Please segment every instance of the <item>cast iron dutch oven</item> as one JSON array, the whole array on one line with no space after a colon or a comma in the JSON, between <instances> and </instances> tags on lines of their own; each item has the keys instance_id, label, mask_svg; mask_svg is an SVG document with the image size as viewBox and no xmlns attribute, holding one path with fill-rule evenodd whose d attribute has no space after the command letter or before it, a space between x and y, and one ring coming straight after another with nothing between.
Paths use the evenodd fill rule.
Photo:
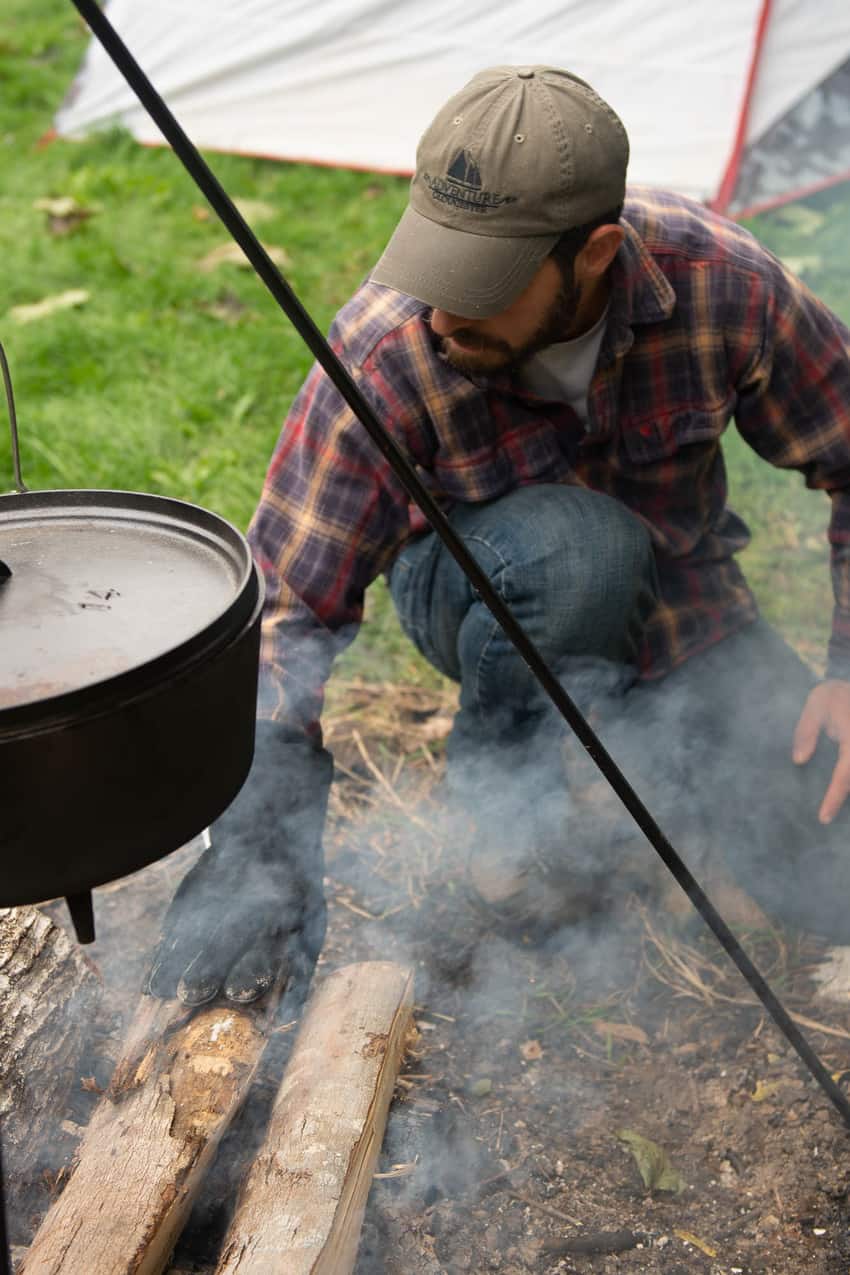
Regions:
<instances>
[{"instance_id":1,"label":"cast iron dutch oven","mask_svg":"<svg viewBox=\"0 0 850 1275\"><path fill-rule=\"evenodd\" d=\"M200 832L228 806L247 776L253 754L263 584L243 535L220 517L194 505L149 494L93 490L19 492L0 496L0 572L0 906L10 906L65 895L85 914L88 890L158 860ZM9 391L16 469L19 476L13 402Z\"/></svg>"}]
</instances>

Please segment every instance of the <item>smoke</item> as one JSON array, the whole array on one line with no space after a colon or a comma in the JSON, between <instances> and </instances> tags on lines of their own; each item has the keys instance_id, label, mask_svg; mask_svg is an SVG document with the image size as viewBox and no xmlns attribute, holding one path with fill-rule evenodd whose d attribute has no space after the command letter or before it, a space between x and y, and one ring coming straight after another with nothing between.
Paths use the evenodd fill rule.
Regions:
<instances>
[{"instance_id":1,"label":"smoke","mask_svg":"<svg viewBox=\"0 0 850 1275\"><path fill-rule=\"evenodd\" d=\"M406 1267L398 1252L421 1255L423 1217L446 1261L463 1247L457 1229L493 1189L503 1189L515 1147L512 1126L484 1134L488 1085L495 1090L525 1044L549 1048L551 1022L573 1019L634 987L642 939L634 901L662 912L670 875L570 733L548 714L522 743L477 759L424 802L388 830L386 815L340 831L328 863L333 891L388 919L343 921L363 958L398 959L415 965L421 1019L427 1023L420 1066L431 1078L422 1090L431 1102L399 1101L391 1114L381 1167L414 1166L409 1173L375 1184L357 1275L379 1275ZM810 671L766 625L758 622L657 683L636 683L605 661L582 660L563 672L563 682L692 871L708 886L721 875L730 877L769 908L771 918L850 938L841 905L846 822L837 837L818 827L815 814L836 753L827 741L810 767L796 768L790 759L792 729L814 679ZM513 918L476 900L468 871L483 838L485 854L544 874L544 925L532 914ZM594 1098L550 1071L544 1081L548 1101L586 1108ZM405 907L405 886L429 859L428 829L444 853ZM819 866L811 867L812 843L820 837ZM505 1249L522 1241L519 1233L502 1238Z\"/></svg>"},{"instance_id":2,"label":"smoke","mask_svg":"<svg viewBox=\"0 0 850 1275\"><path fill-rule=\"evenodd\" d=\"M433 1270L452 1269L463 1243L458 1227L508 1182L521 1192L530 1139L545 1147L546 1129L530 1130L522 1102L507 1113L492 1097L522 1079L535 1113L542 1104L580 1114L599 1100L592 1077L582 1085L551 1061L546 1070L535 1064L537 1053L550 1060L598 1005L613 1004L634 986L642 941L635 899L656 910L670 877L596 770L593 763L552 710L504 748L495 743L438 775L414 746L403 756L384 756L362 722L361 751L342 733L331 742L339 766L325 846L330 925L318 974L352 960L394 959L414 967L420 1040L406 1073L412 1077L392 1109L379 1169L397 1175L375 1182L364 1229L357 1275L387 1275L405 1267L428 1270L422 1220L434 1245ZM618 666L599 660L574 661L561 672L565 687L698 878L724 866L776 916L847 937L838 849L847 829L820 830L814 816L835 751L827 742L809 768L790 763L790 732L813 679L806 667L761 623L725 641L659 683L637 683ZM274 1034L245 1109L227 1137L176 1253L176 1265L212 1263L230 1216L239 1179L259 1144L294 1034ZM125 1007L134 1005L141 969L163 910L195 850L180 863L169 860L98 896L98 960ZM471 868L483 856L531 882L530 907L516 912L482 900ZM494 1251L521 1250L524 1239L519 1215L493 1234ZM298 1015L300 990L293 989L278 1013L278 1026ZM815 861L810 850L817 836L825 838Z\"/></svg>"}]
</instances>

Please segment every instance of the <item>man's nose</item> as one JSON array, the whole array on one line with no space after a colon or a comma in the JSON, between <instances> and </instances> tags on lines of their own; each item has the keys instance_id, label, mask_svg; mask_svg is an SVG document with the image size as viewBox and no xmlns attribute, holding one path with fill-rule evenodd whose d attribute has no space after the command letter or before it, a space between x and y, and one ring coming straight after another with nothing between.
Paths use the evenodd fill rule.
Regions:
<instances>
[{"instance_id":1,"label":"man's nose","mask_svg":"<svg viewBox=\"0 0 850 1275\"><path fill-rule=\"evenodd\" d=\"M439 309L433 309L430 321L432 329L439 337L449 337L456 330L462 327L473 327L475 322Z\"/></svg>"}]
</instances>

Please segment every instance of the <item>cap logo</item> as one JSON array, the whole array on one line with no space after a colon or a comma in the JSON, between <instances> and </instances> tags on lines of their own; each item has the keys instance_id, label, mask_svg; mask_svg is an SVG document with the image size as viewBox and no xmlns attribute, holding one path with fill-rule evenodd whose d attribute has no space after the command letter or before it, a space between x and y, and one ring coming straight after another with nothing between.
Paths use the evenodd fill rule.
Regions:
<instances>
[{"instance_id":1,"label":"cap logo","mask_svg":"<svg viewBox=\"0 0 850 1275\"><path fill-rule=\"evenodd\" d=\"M444 177L434 177L425 171L422 176L435 200L471 212L484 213L508 203L517 202L517 196L497 194L484 190L479 167L469 151L462 149L457 153Z\"/></svg>"}]
</instances>

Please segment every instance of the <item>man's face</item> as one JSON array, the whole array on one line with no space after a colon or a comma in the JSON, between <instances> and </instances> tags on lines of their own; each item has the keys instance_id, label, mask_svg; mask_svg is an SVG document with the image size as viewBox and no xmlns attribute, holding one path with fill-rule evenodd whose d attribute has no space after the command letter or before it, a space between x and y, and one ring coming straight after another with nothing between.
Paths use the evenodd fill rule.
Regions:
<instances>
[{"instance_id":1,"label":"man's face","mask_svg":"<svg viewBox=\"0 0 850 1275\"><path fill-rule=\"evenodd\" d=\"M561 271L551 258L547 258L524 292L506 309L491 318L477 320L454 315L438 309L433 310L430 323L433 331L442 338L443 350L449 362L460 372L467 374L500 372L516 368L534 353L554 343L570 339L574 332L579 304L579 290L573 281L565 281Z\"/></svg>"}]
</instances>

